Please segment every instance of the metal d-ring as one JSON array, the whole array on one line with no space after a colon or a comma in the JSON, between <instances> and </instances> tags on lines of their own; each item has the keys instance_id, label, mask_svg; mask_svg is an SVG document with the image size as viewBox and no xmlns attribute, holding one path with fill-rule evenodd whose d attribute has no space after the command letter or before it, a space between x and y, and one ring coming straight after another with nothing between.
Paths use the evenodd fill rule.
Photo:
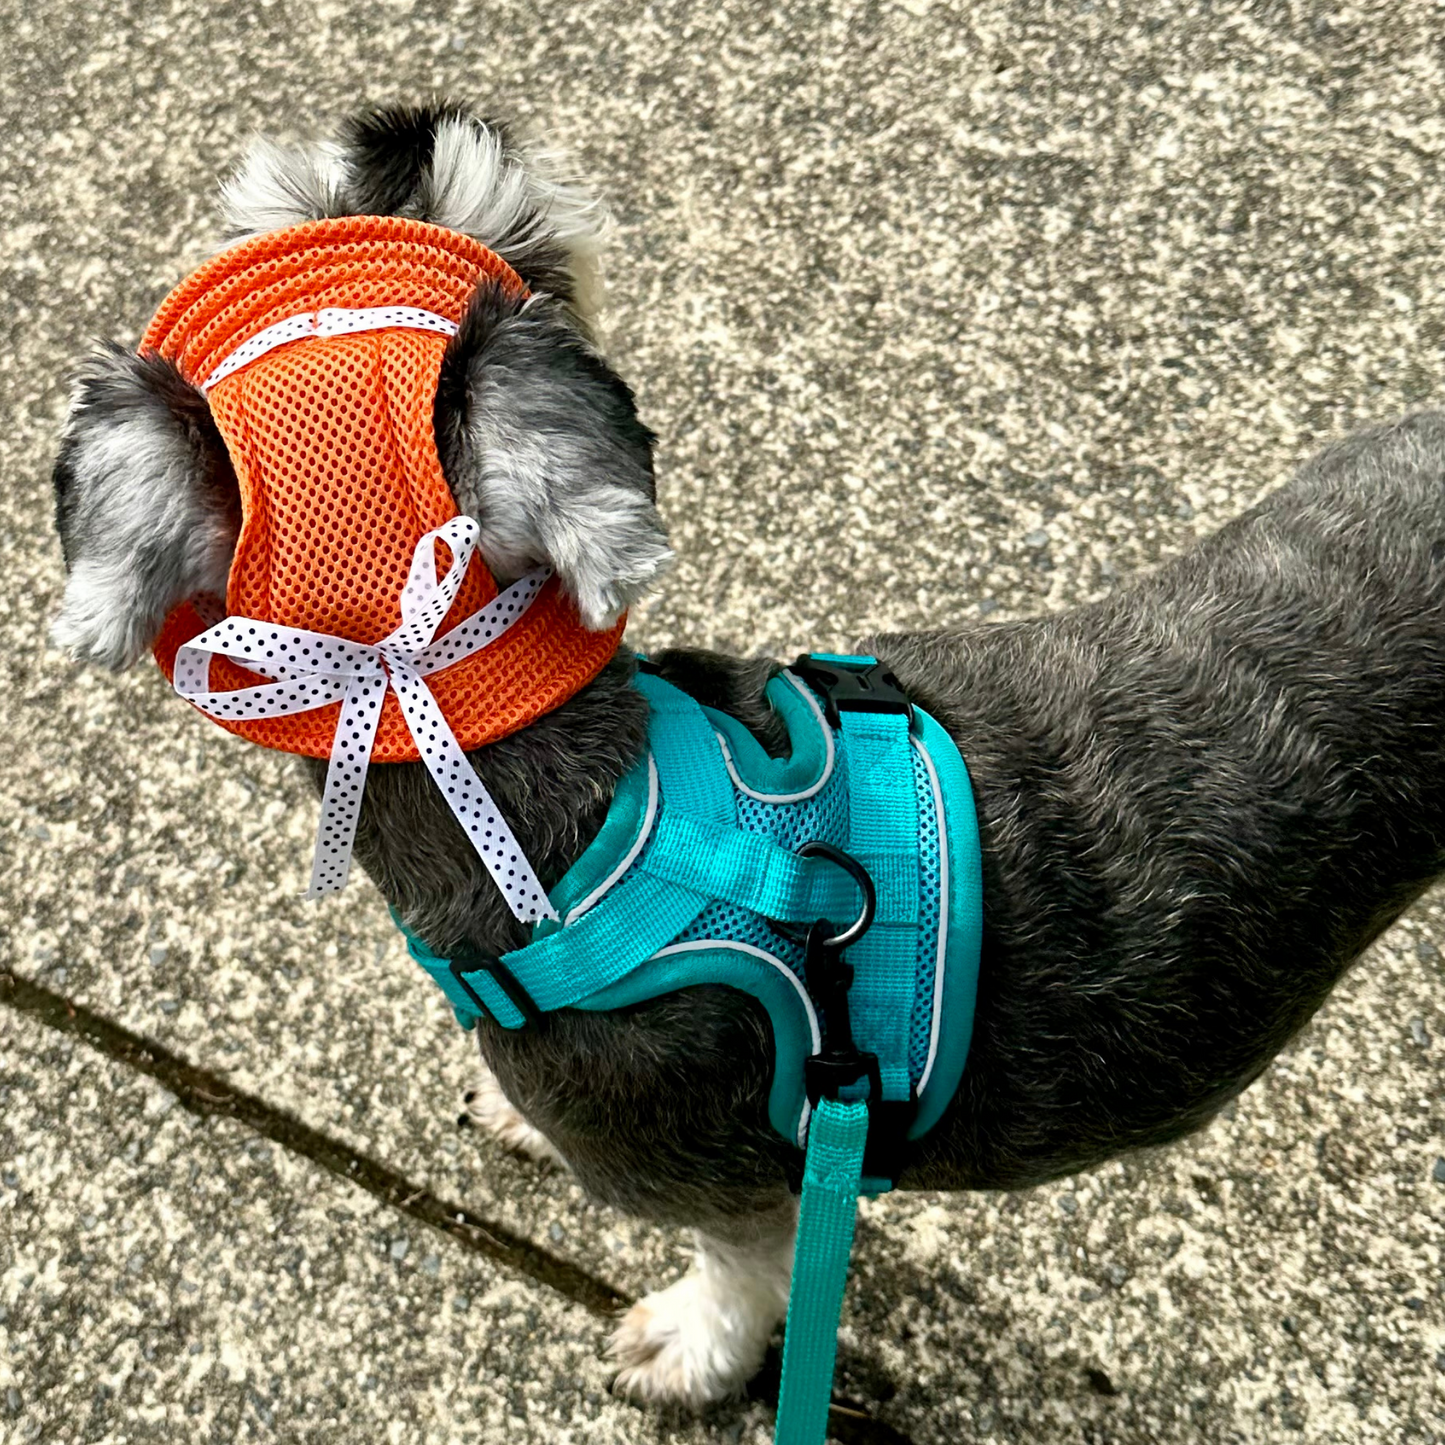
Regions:
<instances>
[{"instance_id":1,"label":"metal d-ring","mask_svg":"<svg viewBox=\"0 0 1445 1445\"><path fill-rule=\"evenodd\" d=\"M872 925L876 911L876 890L870 874L855 858L831 844L821 840L812 840L804 843L795 850L797 857L822 857L842 868L858 886L862 895L862 908L856 920L846 929L821 941L821 947L840 952L860 940ZM809 929L788 925L778 920L767 920L776 933L801 943Z\"/></svg>"}]
</instances>

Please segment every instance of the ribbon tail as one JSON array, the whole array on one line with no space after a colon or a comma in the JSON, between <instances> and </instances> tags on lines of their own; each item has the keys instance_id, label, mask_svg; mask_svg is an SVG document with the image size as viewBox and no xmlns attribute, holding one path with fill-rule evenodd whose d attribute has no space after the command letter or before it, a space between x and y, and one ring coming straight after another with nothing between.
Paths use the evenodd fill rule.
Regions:
<instances>
[{"instance_id":1,"label":"ribbon tail","mask_svg":"<svg viewBox=\"0 0 1445 1445\"><path fill-rule=\"evenodd\" d=\"M524 922L557 917L544 888L490 793L483 785L452 732L426 682L410 664L389 658L392 668L391 683L397 694L408 726L423 761L475 851L501 891L514 916Z\"/></svg>"},{"instance_id":2,"label":"ribbon tail","mask_svg":"<svg viewBox=\"0 0 1445 1445\"><path fill-rule=\"evenodd\" d=\"M384 674L354 678L344 698L335 733L322 800L310 882L305 897L311 901L346 887L366 776L388 681Z\"/></svg>"},{"instance_id":3,"label":"ribbon tail","mask_svg":"<svg viewBox=\"0 0 1445 1445\"><path fill-rule=\"evenodd\" d=\"M211 653L183 643L177 651L173 667L173 688L181 696L189 700L194 696L206 694L210 689L210 667Z\"/></svg>"}]
</instances>

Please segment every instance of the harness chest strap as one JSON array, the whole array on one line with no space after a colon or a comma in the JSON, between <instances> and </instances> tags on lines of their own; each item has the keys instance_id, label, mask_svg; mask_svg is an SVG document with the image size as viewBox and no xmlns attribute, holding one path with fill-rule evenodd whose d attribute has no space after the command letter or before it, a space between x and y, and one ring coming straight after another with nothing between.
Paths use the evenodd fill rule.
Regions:
<instances>
[{"instance_id":1,"label":"harness chest strap","mask_svg":"<svg viewBox=\"0 0 1445 1445\"><path fill-rule=\"evenodd\" d=\"M719 899L778 922L809 923L821 918L851 918L858 910L858 892L845 873L823 858L807 858L737 826L734 798L717 735L696 701L656 677L641 674L635 681L647 697L654 722L649 734L651 757L661 781L661 803L650 823L646 846L629 870L579 916L570 914L565 927L543 923L529 945L491 961L469 953L443 959L408 933L410 951L442 989L467 1027L484 1011L505 1028L522 1028L528 1018L496 980L504 972L524 990L537 1014L575 1007L617 1006L609 991L633 976ZM893 825L880 825L879 841L893 844L859 860L876 859L881 877L879 920L894 925L881 934L874 956L908 951L917 917L917 845L906 851ZM899 1013L899 995L912 993L912 969L892 971L893 1001L886 1000L887 980L876 985L878 1014ZM857 794L884 809L901 804L874 785L859 784ZM901 717L891 731L893 747L907 751L907 727ZM880 770L880 777L899 778L896 769Z\"/></svg>"}]
</instances>

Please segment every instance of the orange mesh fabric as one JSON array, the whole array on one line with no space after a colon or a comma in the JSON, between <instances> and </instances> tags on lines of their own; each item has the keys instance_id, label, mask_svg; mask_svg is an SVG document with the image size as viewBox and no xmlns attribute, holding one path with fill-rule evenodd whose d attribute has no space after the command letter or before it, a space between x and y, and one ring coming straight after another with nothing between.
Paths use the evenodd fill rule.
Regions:
<instances>
[{"instance_id":1,"label":"orange mesh fabric","mask_svg":"<svg viewBox=\"0 0 1445 1445\"><path fill-rule=\"evenodd\" d=\"M242 526L228 581L226 612L374 644L400 625L400 596L418 539L458 514L434 446L433 403L447 338L438 332L393 328L331 337L307 337L271 350L219 382L209 393L212 413L230 453L241 492ZM238 346L277 321L329 307L412 306L458 322L477 283L488 276L517 293L526 288L505 262L465 236L403 218L349 217L304 224L245 243L202 266L163 302L141 345L168 357L198 386ZM513 732L560 704L593 678L615 651L623 623L604 633L589 633L553 578L519 623L489 647L429 678L430 688L463 749L473 748ZM315 757L329 757L340 704L288 717L219 720L222 726L265 746ZM394 694L387 692L372 758L385 763L419 757ZM186 603L168 617L154 652L169 679L179 646L205 629L196 607ZM442 633L496 596L495 582L475 557ZM212 662L211 687L225 691L260 679L219 657Z\"/></svg>"}]
</instances>

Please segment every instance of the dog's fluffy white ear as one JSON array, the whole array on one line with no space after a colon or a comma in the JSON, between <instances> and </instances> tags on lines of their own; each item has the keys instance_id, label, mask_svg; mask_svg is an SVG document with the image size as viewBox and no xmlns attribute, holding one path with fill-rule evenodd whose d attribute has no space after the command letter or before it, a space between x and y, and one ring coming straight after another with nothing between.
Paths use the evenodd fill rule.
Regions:
<instances>
[{"instance_id":1,"label":"dog's fluffy white ear","mask_svg":"<svg viewBox=\"0 0 1445 1445\"><path fill-rule=\"evenodd\" d=\"M577 604L585 625L597 631L609 626L660 577L674 558L656 507L652 463L653 433L638 419L632 393L571 323L561 304L544 299L521 303L489 285L479 290L445 360L436 403L437 437L446 474L460 511L480 521L482 553L499 580L513 578L542 563L554 567Z\"/></svg>"},{"instance_id":2,"label":"dog's fluffy white ear","mask_svg":"<svg viewBox=\"0 0 1445 1445\"><path fill-rule=\"evenodd\" d=\"M57 523L68 572L62 608L52 627L53 641L79 658L117 670L134 662L149 648L171 608L197 593L224 594L241 518L238 488L230 462L204 397L159 356L136 356L110 344L82 364L54 472Z\"/></svg>"},{"instance_id":3,"label":"dog's fluffy white ear","mask_svg":"<svg viewBox=\"0 0 1445 1445\"><path fill-rule=\"evenodd\" d=\"M559 298L585 326L592 326L603 301L597 252L605 215L597 202L567 175L565 165L555 153L518 142L505 122L482 118L454 103L390 107L366 110L344 122L338 140L291 146L259 138L221 195L228 240L236 240L312 220L347 214L404 215L467 234L503 257L534 291Z\"/></svg>"}]
</instances>

